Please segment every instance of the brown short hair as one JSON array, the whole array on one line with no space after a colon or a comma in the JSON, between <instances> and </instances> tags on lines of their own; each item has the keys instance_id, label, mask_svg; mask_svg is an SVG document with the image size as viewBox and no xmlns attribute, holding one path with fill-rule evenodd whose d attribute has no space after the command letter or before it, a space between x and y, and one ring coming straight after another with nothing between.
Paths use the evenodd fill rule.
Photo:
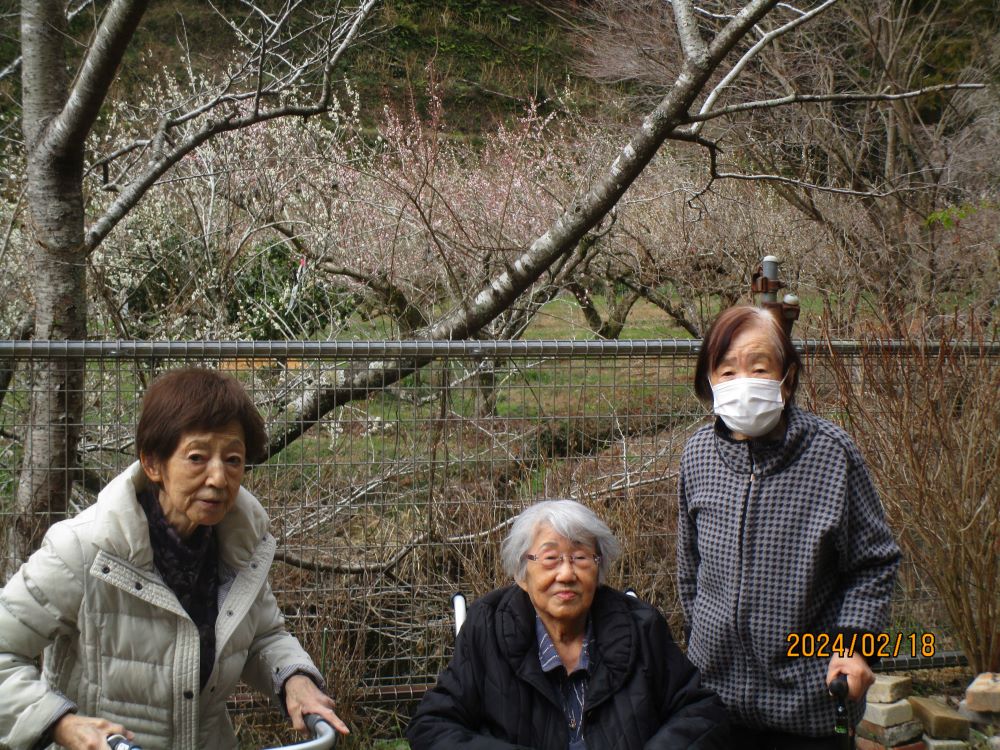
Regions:
<instances>
[{"instance_id":1,"label":"brown short hair","mask_svg":"<svg viewBox=\"0 0 1000 750\"><path fill-rule=\"evenodd\" d=\"M720 313L705 336L700 350L695 372L694 385L697 396L705 403L712 403L713 397L710 376L726 353L737 334L747 326L765 326L769 332L782 365L782 376L789 376L784 385L788 394L787 403L793 402L802 368L801 360L789 337L776 317L766 309L747 305L731 307ZM794 364L794 373L788 374Z\"/></svg>"},{"instance_id":2,"label":"brown short hair","mask_svg":"<svg viewBox=\"0 0 1000 750\"><path fill-rule=\"evenodd\" d=\"M242 424L247 462L254 463L266 458L267 438L263 418L241 384L236 379L213 370L201 368L184 368L169 371L157 378L148 388L143 399L142 410L136 433L136 448L138 456L147 455L165 461L174 453L184 433L197 430L209 430L219 428L235 420Z\"/></svg>"}]
</instances>

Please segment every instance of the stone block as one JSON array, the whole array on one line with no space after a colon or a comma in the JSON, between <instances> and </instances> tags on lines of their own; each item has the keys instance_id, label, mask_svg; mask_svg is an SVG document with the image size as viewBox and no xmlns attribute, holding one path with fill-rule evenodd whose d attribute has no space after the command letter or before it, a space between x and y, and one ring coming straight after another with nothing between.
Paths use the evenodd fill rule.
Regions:
<instances>
[{"instance_id":1,"label":"stone block","mask_svg":"<svg viewBox=\"0 0 1000 750\"><path fill-rule=\"evenodd\" d=\"M913 713L923 725L925 733L925 742L928 737L939 739L950 739L965 740L969 738L970 724L969 720L950 707L934 699L921 697L912 697L908 699L913 709Z\"/></svg>"},{"instance_id":2,"label":"stone block","mask_svg":"<svg viewBox=\"0 0 1000 750\"><path fill-rule=\"evenodd\" d=\"M967 689L965 699L968 706L971 710L979 712L989 712L1000 713L1000 673L982 673L976 677Z\"/></svg>"},{"instance_id":3,"label":"stone block","mask_svg":"<svg viewBox=\"0 0 1000 750\"><path fill-rule=\"evenodd\" d=\"M858 724L856 731L859 736L875 741L889 747L893 747L911 742L919 738L923 732L923 728L920 722L913 720L890 726L883 726L864 720Z\"/></svg>"},{"instance_id":4,"label":"stone block","mask_svg":"<svg viewBox=\"0 0 1000 750\"><path fill-rule=\"evenodd\" d=\"M981 730L988 727L994 727L1000 729L1000 712L984 712L972 710L968 705L966 700L962 700L959 705L958 712L969 720L971 725L976 728Z\"/></svg>"},{"instance_id":5,"label":"stone block","mask_svg":"<svg viewBox=\"0 0 1000 750\"><path fill-rule=\"evenodd\" d=\"M896 746L887 746L873 740L858 736L855 741L855 746L856 750L926 750L926 744L921 740L904 745Z\"/></svg>"},{"instance_id":6,"label":"stone block","mask_svg":"<svg viewBox=\"0 0 1000 750\"><path fill-rule=\"evenodd\" d=\"M867 703L863 719L873 724L886 727L904 723L913 719L913 708L907 700L900 700L892 703Z\"/></svg>"},{"instance_id":7,"label":"stone block","mask_svg":"<svg viewBox=\"0 0 1000 750\"><path fill-rule=\"evenodd\" d=\"M912 691L912 682L910 677L882 675L877 675L874 684L870 686L866 695L866 700L870 703L892 703L908 697Z\"/></svg>"},{"instance_id":8,"label":"stone block","mask_svg":"<svg viewBox=\"0 0 1000 750\"><path fill-rule=\"evenodd\" d=\"M968 750L968 744L963 741L955 739L947 739L935 738L924 735L923 740L927 750Z\"/></svg>"}]
</instances>

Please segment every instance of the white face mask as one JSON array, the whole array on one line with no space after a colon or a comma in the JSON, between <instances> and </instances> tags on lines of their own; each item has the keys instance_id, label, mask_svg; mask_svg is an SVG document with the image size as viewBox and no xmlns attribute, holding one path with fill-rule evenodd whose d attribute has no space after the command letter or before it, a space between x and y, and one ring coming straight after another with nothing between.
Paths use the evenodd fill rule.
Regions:
<instances>
[{"instance_id":1,"label":"white face mask","mask_svg":"<svg viewBox=\"0 0 1000 750\"><path fill-rule=\"evenodd\" d=\"M753 437L759 437L768 433L778 424L784 407L784 402L781 391L783 381L761 378L735 378L712 386L714 401L714 411L733 432Z\"/></svg>"}]
</instances>

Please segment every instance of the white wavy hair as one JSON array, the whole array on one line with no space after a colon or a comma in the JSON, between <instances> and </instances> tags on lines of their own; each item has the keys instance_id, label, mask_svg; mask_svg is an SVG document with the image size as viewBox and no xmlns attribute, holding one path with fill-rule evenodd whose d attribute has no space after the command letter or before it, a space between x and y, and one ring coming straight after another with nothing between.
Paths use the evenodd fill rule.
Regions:
<instances>
[{"instance_id":1,"label":"white wavy hair","mask_svg":"<svg viewBox=\"0 0 1000 750\"><path fill-rule=\"evenodd\" d=\"M507 536L501 545L501 557L504 571L516 581L523 581L527 562L525 558L540 526L548 525L557 533L575 544L591 546L601 558L599 564L599 581L603 583L608 567L620 556L621 546L609 527L591 510L577 501L569 499L552 499L538 502L526 508L516 517Z\"/></svg>"}]
</instances>

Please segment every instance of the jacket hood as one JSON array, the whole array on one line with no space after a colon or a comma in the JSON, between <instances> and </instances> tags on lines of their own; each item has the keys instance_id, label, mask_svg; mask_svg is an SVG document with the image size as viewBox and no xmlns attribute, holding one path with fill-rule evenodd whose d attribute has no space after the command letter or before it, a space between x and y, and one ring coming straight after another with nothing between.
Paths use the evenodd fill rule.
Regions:
<instances>
[{"instance_id":1,"label":"jacket hood","mask_svg":"<svg viewBox=\"0 0 1000 750\"><path fill-rule=\"evenodd\" d=\"M721 418L717 418L713 427L716 449L721 460L733 471L740 474L749 474L753 471L759 476L765 476L779 472L791 464L805 451L817 430L815 420L811 419L795 405L789 405L784 412L786 427L784 434L779 440L768 440L761 438L753 438L749 440L735 440Z\"/></svg>"},{"instance_id":2,"label":"jacket hood","mask_svg":"<svg viewBox=\"0 0 1000 750\"><path fill-rule=\"evenodd\" d=\"M95 525L93 540L98 547L125 560L142 569L152 570L153 558L146 516L137 499L137 494L151 485L142 468L140 462L136 461L114 479L99 493L97 503L82 514L92 514ZM231 568L240 568L248 562L257 546L268 535L269 519L262 505L250 492L241 486L233 507L216 527L218 536L220 561Z\"/></svg>"}]
</instances>

